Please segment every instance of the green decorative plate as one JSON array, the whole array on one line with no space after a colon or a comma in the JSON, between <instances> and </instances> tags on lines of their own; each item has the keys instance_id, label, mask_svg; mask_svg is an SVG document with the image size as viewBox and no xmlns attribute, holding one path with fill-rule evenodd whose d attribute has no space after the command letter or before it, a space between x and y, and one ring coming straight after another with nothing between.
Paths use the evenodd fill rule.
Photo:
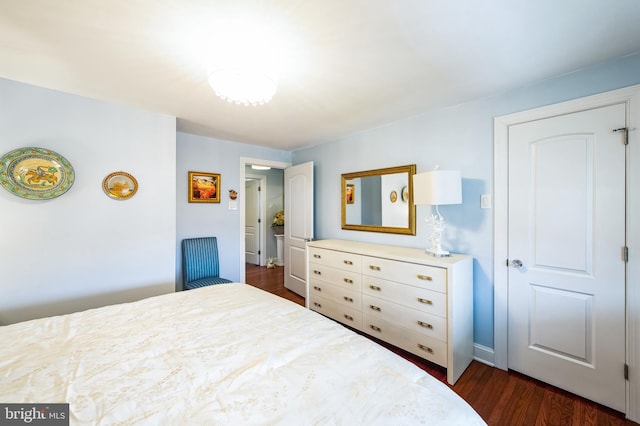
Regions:
<instances>
[{"instance_id":1,"label":"green decorative plate","mask_svg":"<svg viewBox=\"0 0 640 426\"><path fill-rule=\"evenodd\" d=\"M17 149L9 152L0 158L0 185L14 195L28 199L49 199L57 197L63 194L72 186L75 176L73 168L65 158L53 151L41 148L30 147Z\"/></svg>"}]
</instances>

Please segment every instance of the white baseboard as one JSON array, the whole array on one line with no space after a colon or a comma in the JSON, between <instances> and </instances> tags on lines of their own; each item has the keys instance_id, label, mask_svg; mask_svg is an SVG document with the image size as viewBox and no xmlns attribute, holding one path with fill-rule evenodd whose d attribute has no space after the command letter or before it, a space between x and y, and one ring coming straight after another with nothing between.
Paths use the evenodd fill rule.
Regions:
<instances>
[{"instance_id":1,"label":"white baseboard","mask_svg":"<svg viewBox=\"0 0 640 426\"><path fill-rule=\"evenodd\" d=\"M474 344L474 359L478 361L491 366L495 366L494 361L494 349L478 344Z\"/></svg>"}]
</instances>

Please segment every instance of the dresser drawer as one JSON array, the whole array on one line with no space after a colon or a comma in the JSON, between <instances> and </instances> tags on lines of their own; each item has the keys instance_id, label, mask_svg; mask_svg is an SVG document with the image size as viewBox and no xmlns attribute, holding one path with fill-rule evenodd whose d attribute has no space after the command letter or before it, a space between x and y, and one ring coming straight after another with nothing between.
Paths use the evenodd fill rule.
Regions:
<instances>
[{"instance_id":1,"label":"dresser drawer","mask_svg":"<svg viewBox=\"0 0 640 426\"><path fill-rule=\"evenodd\" d=\"M341 305L336 304L336 303L317 295L313 295L310 299L309 308L313 310L353 328L360 330L362 326L362 315L360 311Z\"/></svg>"},{"instance_id":2,"label":"dresser drawer","mask_svg":"<svg viewBox=\"0 0 640 426\"><path fill-rule=\"evenodd\" d=\"M403 328L382 319L363 313L362 318L362 331L374 337L392 344L444 367L447 367L447 345L446 343Z\"/></svg>"},{"instance_id":3,"label":"dresser drawer","mask_svg":"<svg viewBox=\"0 0 640 426\"><path fill-rule=\"evenodd\" d=\"M362 291L364 294L383 299L437 316L446 317L447 307L447 295L443 293L435 291L403 284L374 277L363 276Z\"/></svg>"},{"instance_id":4,"label":"dresser drawer","mask_svg":"<svg viewBox=\"0 0 640 426\"><path fill-rule=\"evenodd\" d=\"M361 256L356 254L345 252L323 249L312 247L308 247L309 253L309 262L325 265L348 271L352 271L361 274Z\"/></svg>"},{"instance_id":5,"label":"dresser drawer","mask_svg":"<svg viewBox=\"0 0 640 426\"><path fill-rule=\"evenodd\" d=\"M445 342L447 341L447 332L446 328L447 324L446 318L430 314L388 301L372 297L367 295L363 295L362 310L365 314L379 318L426 336Z\"/></svg>"},{"instance_id":6,"label":"dresser drawer","mask_svg":"<svg viewBox=\"0 0 640 426\"><path fill-rule=\"evenodd\" d=\"M446 270L442 268L427 266L418 264L366 256L362 256L362 272L364 275L376 277L441 292L446 292Z\"/></svg>"},{"instance_id":7,"label":"dresser drawer","mask_svg":"<svg viewBox=\"0 0 640 426\"><path fill-rule=\"evenodd\" d=\"M362 293L350 290L315 279L312 277L310 280L309 290L310 296L316 296L316 295L333 302L356 310L361 312L362 298Z\"/></svg>"},{"instance_id":8,"label":"dresser drawer","mask_svg":"<svg viewBox=\"0 0 640 426\"><path fill-rule=\"evenodd\" d=\"M336 268L317 263L309 263L309 271L310 279L315 280L320 280L352 290L360 292L361 290L361 285L362 275L359 273Z\"/></svg>"}]
</instances>

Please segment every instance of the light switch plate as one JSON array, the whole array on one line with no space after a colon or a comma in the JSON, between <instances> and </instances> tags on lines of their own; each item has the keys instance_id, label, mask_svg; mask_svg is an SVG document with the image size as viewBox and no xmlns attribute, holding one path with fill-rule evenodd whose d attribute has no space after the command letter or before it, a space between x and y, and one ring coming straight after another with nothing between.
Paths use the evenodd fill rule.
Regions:
<instances>
[{"instance_id":1,"label":"light switch plate","mask_svg":"<svg viewBox=\"0 0 640 426\"><path fill-rule=\"evenodd\" d=\"M482 194L481 197L481 209L490 209L492 206L492 198L490 194Z\"/></svg>"}]
</instances>

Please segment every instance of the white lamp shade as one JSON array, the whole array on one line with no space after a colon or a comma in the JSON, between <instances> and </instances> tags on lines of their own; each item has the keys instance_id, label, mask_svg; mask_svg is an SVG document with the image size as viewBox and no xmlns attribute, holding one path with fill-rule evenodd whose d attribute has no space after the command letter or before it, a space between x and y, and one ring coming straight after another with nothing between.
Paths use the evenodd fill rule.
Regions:
<instances>
[{"instance_id":1,"label":"white lamp shade","mask_svg":"<svg viewBox=\"0 0 640 426\"><path fill-rule=\"evenodd\" d=\"M437 205L458 204L462 204L461 177L460 171L440 170L436 170L413 175L413 183L414 203L417 205Z\"/></svg>"}]
</instances>

